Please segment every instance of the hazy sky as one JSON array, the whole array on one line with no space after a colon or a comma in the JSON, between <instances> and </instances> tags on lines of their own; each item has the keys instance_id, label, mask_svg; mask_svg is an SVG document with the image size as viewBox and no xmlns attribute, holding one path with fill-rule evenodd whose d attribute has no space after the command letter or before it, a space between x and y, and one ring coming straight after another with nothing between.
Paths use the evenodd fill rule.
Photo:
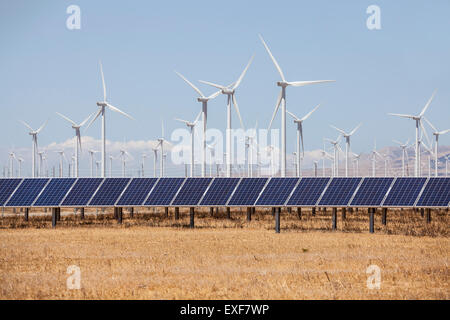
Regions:
<instances>
[{"instance_id":1,"label":"hazy sky","mask_svg":"<svg viewBox=\"0 0 450 320\"><path fill-rule=\"evenodd\" d=\"M1 161L5 164L9 148L27 148L31 146L31 139L25 127L17 121L21 118L37 128L49 117L48 125L39 137L39 144L61 143L72 137L73 129L56 115L57 110L79 122L97 109L95 102L103 98L98 62L102 59L109 102L137 118L134 122L116 113L108 112L107 138L115 141L156 139L160 134L160 121L164 118L167 136L180 125L172 118L194 119L200 108L195 92L173 72L178 70L208 94L215 90L196 82L201 79L226 84L235 81L253 53L255 58L236 95L246 126L253 126L257 119L260 127L267 127L273 111L279 89L275 83L280 78L257 35L261 32L289 81L335 79L336 83L287 89L287 108L301 117L321 101L324 105L304 123L306 150L320 149L324 137L336 138L337 132L329 124L350 130L362 121L362 126L352 140L353 151L366 152L372 149L374 138L379 147L393 145L392 139L406 140L414 137L414 121L388 116L388 112L419 113L435 88L438 92L426 115L440 130L450 128L450 18L450 4L448 0L422 1L265 1L21 1L0 1L0 99L2 124L0 137ZM226 123L226 96L220 96L209 104L208 126L224 130ZM67 6L77 4L81 10L81 30L66 29ZM381 8L381 30L368 30L366 8L373 3ZM295 126L288 117L287 136L289 153L295 149ZM100 138L100 121L82 134ZM450 144L450 133L440 139L441 145ZM280 128L280 118L278 114L273 127ZM238 125L237 116L233 113L234 126Z\"/></svg>"}]
</instances>

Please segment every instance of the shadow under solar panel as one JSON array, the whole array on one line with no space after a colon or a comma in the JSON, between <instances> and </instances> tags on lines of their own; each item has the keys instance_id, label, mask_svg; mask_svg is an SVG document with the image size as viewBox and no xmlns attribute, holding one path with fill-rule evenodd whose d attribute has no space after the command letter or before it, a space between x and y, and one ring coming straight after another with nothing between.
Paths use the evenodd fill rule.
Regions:
<instances>
[{"instance_id":1,"label":"shadow under solar panel","mask_svg":"<svg viewBox=\"0 0 450 320\"><path fill-rule=\"evenodd\" d=\"M450 178L446 177L435 177L429 179L419 199L416 204L416 207L428 207L432 208L443 207L448 207L450 200Z\"/></svg>"},{"instance_id":2,"label":"shadow under solar panel","mask_svg":"<svg viewBox=\"0 0 450 320\"><path fill-rule=\"evenodd\" d=\"M3 206L8 199L9 199L11 195L16 189L22 180L23 179L0 179L0 206Z\"/></svg>"},{"instance_id":3,"label":"shadow under solar panel","mask_svg":"<svg viewBox=\"0 0 450 320\"><path fill-rule=\"evenodd\" d=\"M268 179L266 178L242 178L242 179L234 193L226 206L253 206L259 195L263 189Z\"/></svg>"},{"instance_id":4,"label":"shadow under solar panel","mask_svg":"<svg viewBox=\"0 0 450 320\"><path fill-rule=\"evenodd\" d=\"M232 193L235 189L241 178L215 178L201 201L200 206L225 206Z\"/></svg>"},{"instance_id":5,"label":"shadow under solar panel","mask_svg":"<svg viewBox=\"0 0 450 320\"><path fill-rule=\"evenodd\" d=\"M64 197L68 192L75 182L77 180L74 178L53 178L48 184L40 195L34 203L33 206L36 207L58 207Z\"/></svg>"},{"instance_id":6,"label":"shadow under solar panel","mask_svg":"<svg viewBox=\"0 0 450 320\"><path fill-rule=\"evenodd\" d=\"M116 206L142 206L145 200L154 186L158 179L159 178L133 178L133 179L124 192L120 198L116 203Z\"/></svg>"},{"instance_id":7,"label":"shadow under solar panel","mask_svg":"<svg viewBox=\"0 0 450 320\"><path fill-rule=\"evenodd\" d=\"M282 178L274 177L276 178L271 178L264 190L258 199L255 205L258 206L283 206L290 195L292 191L297 184L300 178Z\"/></svg>"},{"instance_id":8,"label":"shadow under solar panel","mask_svg":"<svg viewBox=\"0 0 450 320\"><path fill-rule=\"evenodd\" d=\"M396 178L396 179L390 191L382 205L384 207L413 207L427 179L428 178L415 178L404 177L400 178Z\"/></svg>"},{"instance_id":9,"label":"shadow under solar panel","mask_svg":"<svg viewBox=\"0 0 450 320\"><path fill-rule=\"evenodd\" d=\"M29 178L23 180L23 181L8 201L5 206L10 207L30 207L38 196L47 183L48 183L49 179L45 178Z\"/></svg>"},{"instance_id":10,"label":"shadow under solar panel","mask_svg":"<svg viewBox=\"0 0 450 320\"><path fill-rule=\"evenodd\" d=\"M149 195L145 202L145 206L170 206L173 199L183 183L186 178L160 178L155 186Z\"/></svg>"},{"instance_id":11,"label":"shadow under solar panel","mask_svg":"<svg viewBox=\"0 0 450 320\"><path fill-rule=\"evenodd\" d=\"M331 178L327 177L321 177L315 178L308 177L306 178L302 178L287 202L287 206L306 207L311 207L315 206L325 188L328 184Z\"/></svg>"},{"instance_id":12,"label":"shadow under solar panel","mask_svg":"<svg viewBox=\"0 0 450 320\"><path fill-rule=\"evenodd\" d=\"M347 206L360 182L362 178L344 178L334 177L328 186L319 202L318 206L323 206L336 207Z\"/></svg>"},{"instance_id":13,"label":"shadow under solar panel","mask_svg":"<svg viewBox=\"0 0 450 320\"><path fill-rule=\"evenodd\" d=\"M105 178L78 178L75 184L69 192L65 198L60 206L71 207L85 207L94 194L97 189L104 179Z\"/></svg>"},{"instance_id":14,"label":"shadow under solar panel","mask_svg":"<svg viewBox=\"0 0 450 320\"><path fill-rule=\"evenodd\" d=\"M382 202L394 180L394 178L382 177L366 177L360 186L351 202L351 206L360 206L365 207L380 206Z\"/></svg>"}]
</instances>

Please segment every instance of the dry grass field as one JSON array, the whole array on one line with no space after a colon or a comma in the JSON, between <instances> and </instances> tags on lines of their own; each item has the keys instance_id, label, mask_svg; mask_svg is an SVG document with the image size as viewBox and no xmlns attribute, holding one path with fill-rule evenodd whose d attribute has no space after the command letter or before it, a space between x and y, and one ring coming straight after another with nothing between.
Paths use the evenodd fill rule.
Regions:
<instances>
[{"instance_id":1,"label":"dry grass field","mask_svg":"<svg viewBox=\"0 0 450 320\"><path fill-rule=\"evenodd\" d=\"M52 229L49 214L32 212L28 223L24 221L22 215L6 212L0 220L0 299L446 299L450 299L449 266L449 220L447 211L433 212L432 222L427 224L420 213L404 210L389 211L387 227L382 225L380 212L376 214L375 234L368 233L368 210L348 213L345 222L338 214L338 231L331 231L331 212L317 212L316 216L305 210L300 221L295 213L282 212L280 234L274 234L274 219L269 210L259 210L247 223L245 210L233 210L231 221L222 211L212 217L207 209L196 214L195 230L188 229L189 219L187 210L181 210L181 220L174 220L172 210L167 218L162 211L136 209L132 219L125 209L123 225L118 225L110 211L96 214L95 210L86 212L86 218L82 221L70 211L64 211L56 229ZM67 290L67 267L75 264L81 269L81 290ZM366 269L371 264L381 268L381 289L368 289Z\"/></svg>"}]
</instances>

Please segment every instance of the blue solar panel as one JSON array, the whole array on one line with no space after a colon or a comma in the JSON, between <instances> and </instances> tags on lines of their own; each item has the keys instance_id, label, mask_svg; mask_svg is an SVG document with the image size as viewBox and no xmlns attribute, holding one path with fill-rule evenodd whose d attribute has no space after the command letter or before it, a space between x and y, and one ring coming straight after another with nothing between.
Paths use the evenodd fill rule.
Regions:
<instances>
[{"instance_id":1,"label":"blue solar panel","mask_svg":"<svg viewBox=\"0 0 450 320\"><path fill-rule=\"evenodd\" d=\"M131 178L106 178L92 199L87 206L113 206L128 184Z\"/></svg>"},{"instance_id":2,"label":"blue solar panel","mask_svg":"<svg viewBox=\"0 0 450 320\"><path fill-rule=\"evenodd\" d=\"M141 206L157 181L157 178L134 178L125 191L117 203L118 206Z\"/></svg>"},{"instance_id":3,"label":"blue solar panel","mask_svg":"<svg viewBox=\"0 0 450 320\"><path fill-rule=\"evenodd\" d=\"M236 187L240 180L240 178L215 178L202 200L200 205L205 206L225 206L233 191Z\"/></svg>"},{"instance_id":4,"label":"blue solar panel","mask_svg":"<svg viewBox=\"0 0 450 320\"><path fill-rule=\"evenodd\" d=\"M72 207L70 206L79 207L86 206L96 190L104 179L102 178L79 178L71 190L63 201L61 206L67 206Z\"/></svg>"},{"instance_id":5,"label":"blue solar panel","mask_svg":"<svg viewBox=\"0 0 450 320\"><path fill-rule=\"evenodd\" d=\"M22 180L23 179L0 179L0 206L3 206L17 187Z\"/></svg>"},{"instance_id":6,"label":"blue solar panel","mask_svg":"<svg viewBox=\"0 0 450 320\"><path fill-rule=\"evenodd\" d=\"M211 182L212 178L187 178L186 182L183 185L176 197L172 203L173 206L187 206L191 205L192 206L197 205L203 195Z\"/></svg>"},{"instance_id":7,"label":"blue solar panel","mask_svg":"<svg viewBox=\"0 0 450 320\"><path fill-rule=\"evenodd\" d=\"M397 178L392 187L383 204L383 206L404 207L412 207L414 204L423 186L426 181L426 178Z\"/></svg>"},{"instance_id":8,"label":"blue solar panel","mask_svg":"<svg viewBox=\"0 0 450 320\"><path fill-rule=\"evenodd\" d=\"M333 178L322 197L319 203L320 206L346 206L349 202L357 187L361 180L361 178Z\"/></svg>"},{"instance_id":9,"label":"blue solar panel","mask_svg":"<svg viewBox=\"0 0 450 320\"><path fill-rule=\"evenodd\" d=\"M61 202L76 180L75 178L53 178L48 184L33 205L33 206L50 207L57 207Z\"/></svg>"},{"instance_id":10,"label":"blue solar panel","mask_svg":"<svg viewBox=\"0 0 450 320\"><path fill-rule=\"evenodd\" d=\"M369 178L364 178L362 183L355 195L351 203L351 206L379 206L383 200L392 183L395 178L381 178L371 177Z\"/></svg>"},{"instance_id":11,"label":"blue solar panel","mask_svg":"<svg viewBox=\"0 0 450 320\"><path fill-rule=\"evenodd\" d=\"M421 195L416 205L416 206L421 207L447 207L450 201L450 178L439 178L430 178Z\"/></svg>"},{"instance_id":12,"label":"blue solar panel","mask_svg":"<svg viewBox=\"0 0 450 320\"><path fill-rule=\"evenodd\" d=\"M161 178L156 185L145 202L145 206L170 206L172 200L176 194L185 179L186 178Z\"/></svg>"},{"instance_id":13,"label":"blue solar panel","mask_svg":"<svg viewBox=\"0 0 450 320\"><path fill-rule=\"evenodd\" d=\"M330 178L326 177L322 178L302 178L300 182L292 194L288 201L287 206L315 206L321 195L323 191L329 182Z\"/></svg>"},{"instance_id":14,"label":"blue solar panel","mask_svg":"<svg viewBox=\"0 0 450 320\"><path fill-rule=\"evenodd\" d=\"M267 178L243 178L239 184L236 190L227 205L232 206L253 206L258 197L267 181Z\"/></svg>"},{"instance_id":15,"label":"blue solar panel","mask_svg":"<svg viewBox=\"0 0 450 320\"><path fill-rule=\"evenodd\" d=\"M256 206L280 206L284 205L289 196L299 180L299 178L271 178L260 197L257 201Z\"/></svg>"},{"instance_id":16,"label":"blue solar panel","mask_svg":"<svg viewBox=\"0 0 450 320\"><path fill-rule=\"evenodd\" d=\"M33 178L31 179L24 179L17 190L14 193L10 199L5 206L12 207L27 207L31 206L36 198L45 186L50 179L44 178Z\"/></svg>"}]
</instances>

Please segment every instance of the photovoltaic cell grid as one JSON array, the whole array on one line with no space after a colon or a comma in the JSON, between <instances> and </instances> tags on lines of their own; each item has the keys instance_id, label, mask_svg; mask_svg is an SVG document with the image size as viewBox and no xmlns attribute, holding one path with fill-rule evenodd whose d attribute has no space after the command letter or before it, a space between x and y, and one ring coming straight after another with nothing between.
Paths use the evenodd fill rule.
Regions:
<instances>
[{"instance_id":1,"label":"photovoltaic cell grid","mask_svg":"<svg viewBox=\"0 0 450 320\"><path fill-rule=\"evenodd\" d=\"M300 182L292 194L287 204L289 206L314 206L317 202L324 189L327 185L330 179L331 178L326 177L324 178L302 178Z\"/></svg>"},{"instance_id":2,"label":"photovoltaic cell grid","mask_svg":"<svg viewBox=\"0 0 450 320\"><path fill-rule=\"evenodd\" d=\"M258 197L260 193L267 181L267 178L243 178L240 183L232 197L228 203L229 206L253 206Z\"/></svg>"},{"instance_id":3,"label":"photovoltaic cell grid","mask_svg":"<svg viewBox=\"0 0 450 320\"><path fill-rule=\"evenodd\" d=\"M241 178L215 178L202 200L200 205L205 206L224 206L239 182Z\"/></svg>"},{"instance_id":4,"label":"photovoltaic cell grid","mask_svg":"<svg viewBox=\"0 0 450 320\"><path fill-rule=\"evenodd\" d=\"M427 178L397 178L392 188L384 201L383 206L406 207L412 207L414 204Z\"/></svg>"},{"instance_id":5,"label":"photovoltaic cell grid","mask_svg":"<svg viewBox=\"0 0 450 320\"><path fill-rule=\"evenodd\" d=\"M279 206L284 205L289 196L296 185L299 179L300 178L272 178L268 183L263 192L257 201L256 206Z\"/></svg>"},{"instance_id":6,"label":"photovoltaic cell grid","mask_svg":"<svg viewBox=\"0 0 450 320\"><path fill-rule=\"evenodd\" d=\"M186 182L183 185L173 202L172 205L178 206L182 206L197 205L211 182L212 178L187 178Z\"/></svg>"},{"instance_id":7,"label":"photovoltaic cell grid","mask_svg":"<svg viewBox=\"0 0 450 320\"><path fill-rule=\"evenodd\" d=\"M424 189L421 196L416 205L416 206L421 207L448 207L450 200L450 178L430 178L430 179Z\"/></svg>"},{"instance_id":8,"label":"photovoltaic cell grid","mask_svg":"<svg viewBox=\"0 0 450 320\"><path fill-rule=\"evenodd\" d=\"M30 207L33 203L36 198L45 186L49 179L43 178L38 179L34 178L32 179L24 179L19 187L14 193L10 199L5 206L10 207Z\"/></svg>"},{"instance_id":9,"label":"photovoltaic cell grid","mask_svg":"<svg viewBox=\"0 0 450 320\"><path fill-rule=\"evenodd\" d=\"M118 206L142 206L146 198L157 181L157 178L134 178L125 191L117 203Z\"/></svg>"},{"instance_id":10,"label":"photovoltaic cell grid","mask_svg":"<svg viewBox=\"0 0 450 320\"><path fill-rule=\"evenodd\" d=\"M57 178L51 180L38 198L33 205L39 207L56 207L60 204L64 197L72 186L76 180L75 178Z\"/></svg>"},{"instance_id":11,"label":"photovoltaic cell grid","mask_svg":"<svg viewBox=\"0 0 450 320\"><path fill-rule=\"evenodd\" d=\"M161 178L156 185L145 202L145 206L170 206L172 200L179 189L185 178Z\"/></svg>"},{"instance_id":12,"label":"photovoltaic cell grid","mask_svg":"<svg viewBox=\"0 0 450 320\"><path fill-rule=\"evenodd\" d=\"M379 206L383 200L388 190L391 185L394 178L389 178L364 178L362 183L355 195L351 203L352 206Z\"/></svg>"},{"instance_id":13,"label":"photovoltaic cell grid","mask_svg":"<svg viewBox=\"0 0 450 320\"><path fill-rule=\"evenodd\" d=\"M0 206L3 206L17 187L22 180L23 179L0 179Z\"/></svg>"},{"instance_id":14,"label":"photovoltaic cell grid","mask_svg":"<svg viewBox=\"0 0 450 320\"><path fill-rule=\"evenodd\" d=\"M87 206L113 206L129 182L131 178L106 178L92 199Z\"/></svg>"},{"instance_id":15,"label":"photovoltaic cell grid","mask_svg":"<svg viewBox=\"0 0 450 320\"><path fill-rule=\"evenodd\" d=\"M330 206L334 207L339 206L346 206L349 202L357 187L361 180L361 178L333 178L331 182L327 188L318 205L325 206Z\"/></svg>"},{"instance_id":16,"label":"photovoltaic cell grid","mask_svg":"<svg viewBox=\"0 0 450 320\"><path fill-rule=\"evenodd\" d=\"M89 201L103 180L103 178L79 178L69 193L68 193L61 206L76 206L74 207L82 206L86 206Z\"/></svg>"}]
</instances>

